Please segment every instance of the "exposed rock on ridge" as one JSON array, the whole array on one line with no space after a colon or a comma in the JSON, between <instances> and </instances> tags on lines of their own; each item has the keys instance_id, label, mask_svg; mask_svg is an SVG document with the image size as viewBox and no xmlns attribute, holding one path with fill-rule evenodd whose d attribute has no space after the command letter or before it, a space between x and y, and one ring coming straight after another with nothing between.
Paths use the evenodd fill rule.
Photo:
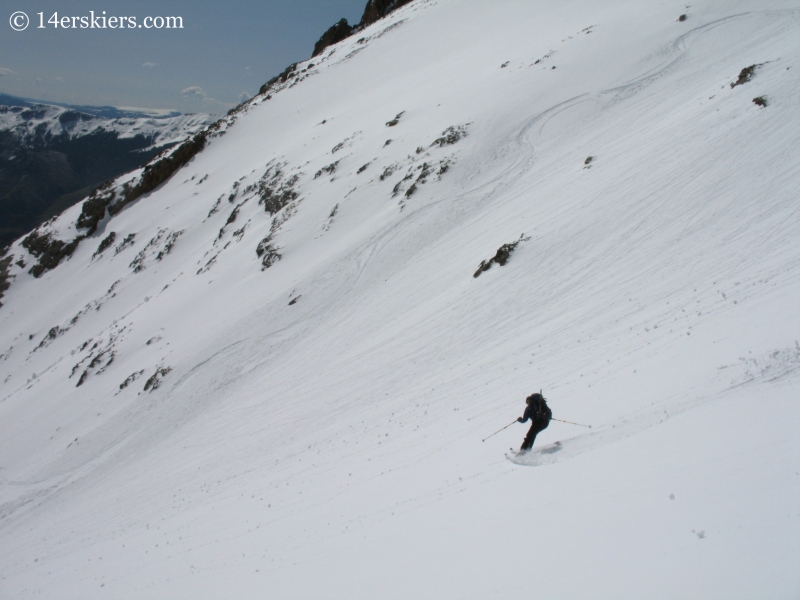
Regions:
<instances>
[{"instance_id":1,"label":"exposed rock on ridge","mask_svg":"<svg viewBox=\"0 0 800 600\"><path fill-rule=\"evenodd\" d=\"M315 57L322 53L327 47L343 40L352 35L354 28L349 25L346 19L343 18L327 30L315 44L312 57Z\"/></svg>"},{"instance_id":2,"label":"exposed rock on ridge","mask_svg":"<svg viewBox=\"0 0 800 600\"><path fill-rule=\"evenodd\" d=\"M342 19L327 30L317 42L314 47L312 58L317 56L323 52L326 48L343 40L362 29L384 17L402 6L411 2L413 0L368 0L365 10L359 23L353 26L349 25L346 19Z\"/></svg>"},{"instance_id":3,"label":"exposed rock on ridge","mask_svg":"<svg viewBox=\"0 0 800 600\"><path fill-rule=\"evenodd\" d=\"M360 27L365 27L386 16L390 13L406 4L410 3L412 0L368 0L368 2L360 23Z\"/></svg>"}]
</instances>

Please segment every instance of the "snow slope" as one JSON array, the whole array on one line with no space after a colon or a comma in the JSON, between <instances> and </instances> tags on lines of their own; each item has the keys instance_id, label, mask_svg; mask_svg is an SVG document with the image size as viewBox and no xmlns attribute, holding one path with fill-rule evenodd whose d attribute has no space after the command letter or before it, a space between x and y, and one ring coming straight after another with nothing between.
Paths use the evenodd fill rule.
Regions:
<instances>
[{"instance_id":1,"label":"snow slope","mask_svg":"<svg viewBox=\"0 0 800 600\"><path fill-rule=\"evenodd\" d=\"M255 99L164 185L104 221L67 261L35 280L26 271L34 259L18 243L12 246L14 279L0 309L0 596L12 598L623 598L796 598L800 589L800 443L795 431L800 414L800 222L796 191L800 165L800 8L783 1L676 2L417 0L305 64L285 86ZM522 413L524 396L542 387L556 418L594 425L589 430L553 421L520 466L503 457L525 434L521 424L480 442ZM508 263L472 277L479 263L523 235ZM68 210L50 227L65 240L73 233L80 206ZM750 82L730 87L749 65L758 65ZM97 246L113 231L117 237L102 253Z\"/></svg>"}]
</instances>

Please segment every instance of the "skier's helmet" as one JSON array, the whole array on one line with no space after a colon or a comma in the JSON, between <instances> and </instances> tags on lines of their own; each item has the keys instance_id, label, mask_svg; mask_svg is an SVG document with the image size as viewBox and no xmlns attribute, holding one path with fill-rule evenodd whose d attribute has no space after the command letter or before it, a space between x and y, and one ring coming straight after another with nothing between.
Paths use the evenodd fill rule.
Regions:
<instances>
[{"instance_id":1,"label":"skier's helmet","mask_svg":"<svg viewBox=\"0 0 800 600\"><path fill-rule=\"evenodd\" d=\"M541 393L534 393L526 399L527 404L530 404L534 402L539 402L543 400L544 399Z\"/></svg>"}]
</instances>

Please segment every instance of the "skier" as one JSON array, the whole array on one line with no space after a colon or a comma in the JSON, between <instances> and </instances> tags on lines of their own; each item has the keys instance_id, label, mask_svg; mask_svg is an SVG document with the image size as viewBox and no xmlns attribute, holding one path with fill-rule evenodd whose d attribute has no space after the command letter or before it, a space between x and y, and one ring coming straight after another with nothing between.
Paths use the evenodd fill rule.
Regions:
<instances>
[{"instance_id":1,"label":"skier","mask_svg":"<svg viewBox=\"0 0 800 600\"><path fill-rule=\"evenodd\" d=\"M531 426L524 440L520 449L520 454L524 453L530 450L538 433L547 428L552 417L552 413L541 393L535 393L526 398L527 406L523 416L517 419L518 422L525 423L530 418L532 422Z\"/></svg>"}]
</instances>

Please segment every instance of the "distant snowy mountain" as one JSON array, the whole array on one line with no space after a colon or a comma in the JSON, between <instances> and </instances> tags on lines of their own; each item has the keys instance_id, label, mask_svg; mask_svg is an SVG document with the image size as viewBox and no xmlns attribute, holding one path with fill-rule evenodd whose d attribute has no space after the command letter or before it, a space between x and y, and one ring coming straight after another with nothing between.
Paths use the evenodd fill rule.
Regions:
<instances>
[{"instance_id":1,"label":"distant snowy mountain","mask_svg":"<svg viewBox=\"0 0 800 600\"><path fill-rule=\"evenodd\" d=\"M0 266L0 597L19 598L720 598L796 598L800 592L800 475L800 310L800 215L797 198L800 156L800 9L784 0L610 1L413 0L271 80L255 98L12 243ZM527 395L542 388L555 418L525 457L506 457L528 428L515 423Z\"/></svg>"},{"instance_id":2,"label":"distant snowy mountain","mask_svg":"<svg viewBox=\"0 0 800 600\"><path fill-rule=\"evenodd\" d=\"M22 98L6 94L0 93L0 105L13 107L17 106L25 108L32 108L36 106L54 106L68 109L94 116L111 119L122 118L147 118L156 117L161 118L182 116L179 111L167 109L153 109L130 107L75 105L54 101L44 101L26 98Z\"/></svg>"},{"instance_id":3,"label":"distant snowy mountain","mask_svg":"<svg viewBox=\"0 0 800 600\"><path fill-rule=\"evenodd\" d=\"M156 154L198 132L217 118L207 115L153 114L149 115L104 107L69 107L38 103L0 94L0 247L4 246L48 218L53 216L86 197L96 187L107 180L141 166Z\"/></svg>"},{"instance_id":4,"label":"distant snowy mountain","mask_svg":"<svg viewBox=\"0 0 800 600\"><path fill-rule=\"evenodd\" d=\"M25 146L35 147L60 138L72 139L101 132L114 133L121 139L133 138L139 136L147 139L149 143L146 149L174 144L199 131L216 119L213 115L171 113L163 115L124 111L116 109L84 107L67 107L50 104L38 104L0 95L0 132L9 132ZM5 105L4 99L10 103Z\"/></svg>"}]
</instances>

